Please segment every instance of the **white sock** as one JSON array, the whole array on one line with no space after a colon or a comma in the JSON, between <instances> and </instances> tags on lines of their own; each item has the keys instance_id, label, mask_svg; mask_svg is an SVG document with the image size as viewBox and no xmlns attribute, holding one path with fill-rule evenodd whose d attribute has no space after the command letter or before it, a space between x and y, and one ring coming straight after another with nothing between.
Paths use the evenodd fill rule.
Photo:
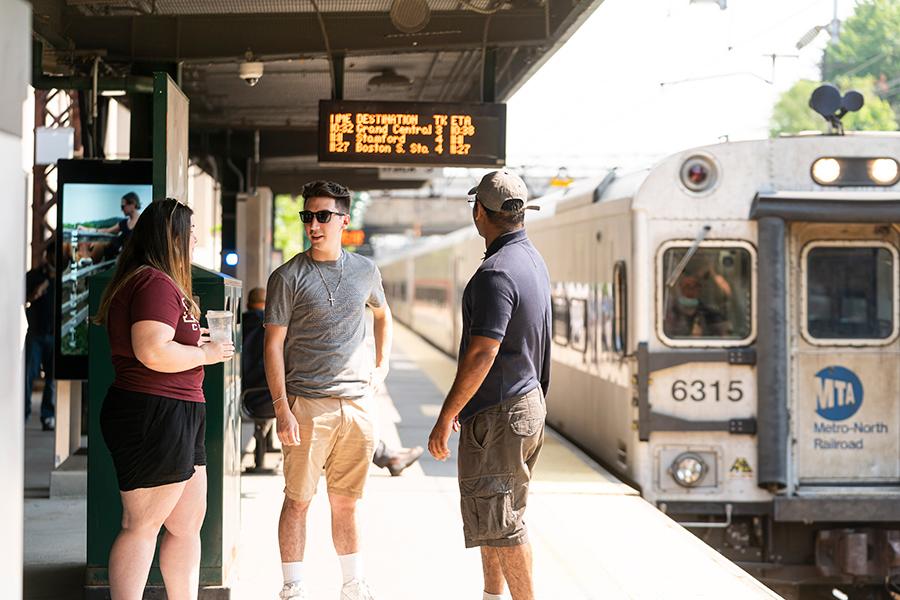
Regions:
<instances>
[{"instance_id":1,"label":"white sock","mask_svg":"<svg viewBox=\"0 0 900 600\"><path fill-rule=\"evenodd\" d=\"M498 594L498 595L487 593L489 592L484 591L483 594L483 600L503 600L503 596L502 594Z\"/></svg>"},{"instance_id":2,"label":"white sock","mask_svg":"<svg viewBox=\"0 0 900 600\"><path fill-rule=\"evenodd\" d=\"M303 579L303 561L298 562L282 562L282 568L283 576L285 584L295 582L301 582Z\"/></svg>"},{"instance_id":3,"label":"white sock","mask_svg":"<svg viewBox=\"0 0 900 600\"><path fill-rule=\"evenodd\" d=\"M343 583L345 584L355 579L358 580L363 580L363 561L360 553L352 553L354 554L338 555L343 576Z\"/></svg>"}]
</instances>

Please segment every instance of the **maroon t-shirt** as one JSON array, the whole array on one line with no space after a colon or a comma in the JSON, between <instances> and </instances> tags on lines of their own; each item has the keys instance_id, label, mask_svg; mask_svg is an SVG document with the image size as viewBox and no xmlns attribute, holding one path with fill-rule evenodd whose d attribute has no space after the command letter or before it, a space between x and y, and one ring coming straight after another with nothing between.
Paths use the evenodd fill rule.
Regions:
<instances>
[{"instance_id":1,"label":"maroon t-shirt","mask_svg":"<svg viewBox=\"0 0 900 600\"><path fill-rule=\"evenodd\" d=\"M161 271L151 268L145 268L131 279L114 297L110 305L107 326L115 374L114 386L120 389L189 401L204 402L202 387L204 372L202 366L176 373L162 373L148 368L136 358L132 347L131 328L134 323L149 320L163 323L175 328L174 342L195 347L200 337L200 324L190 311L190 305L170 278Z\"/></svg>"}]
</instances>

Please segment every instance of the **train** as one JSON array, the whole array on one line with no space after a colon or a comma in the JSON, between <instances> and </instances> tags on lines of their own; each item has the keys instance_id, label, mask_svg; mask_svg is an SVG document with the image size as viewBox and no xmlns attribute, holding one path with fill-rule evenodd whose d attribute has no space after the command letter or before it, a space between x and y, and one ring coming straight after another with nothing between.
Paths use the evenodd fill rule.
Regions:
<instances>
[{"instance_id":1,"label":"train","mask_svg":"<svg viewBox=\"0 0 900 600\"><path fill-rule=\"evenodd\" d=\"M526 233L544 257L552 279L552 363L547 422L552 428L641 492L641 496L787 598L887 598L900 591L900 189L900 134L849 132L844 135L799 135L752 141L727 142L681 151L645 170L577 183L539 198L540 211L527 215ZM485 245L472 226L378 259L387 298L396 318L446 353L456 356L461 326L460 303L464 287L482 259Z\"/></svg>"}]
</instances>

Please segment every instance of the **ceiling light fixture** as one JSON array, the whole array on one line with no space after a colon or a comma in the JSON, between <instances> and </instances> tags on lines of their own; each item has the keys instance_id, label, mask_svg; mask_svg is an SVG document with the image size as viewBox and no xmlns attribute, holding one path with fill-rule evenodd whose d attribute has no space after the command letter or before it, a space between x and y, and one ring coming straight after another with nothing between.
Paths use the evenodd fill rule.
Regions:
<instances>
[{"instance_id":1,"label":"ceiling light fixture","mask_svg":"<svg viewBox=\"0 0 900 600\"><path fill-rule=\"evenodd\" d=\"M426 0L393 0L391 4L390 13L390 18L392 23L396 29L404 33L417 33L426 27L430 20L431 12L430 8Z\"/></svg>"},{"instance_id":2,"label":"ceiling light fixture","mask_svg":"<svg viewBox=\"0 0 900 600\"><path fill-rule=\"evenodd\" d=\"M379 74L372 77L367 83L367 87L372 88L408 88L412 86L412 80L405 76L399 74L392 68L384 68Z\"/></svg>"}]
</instances>

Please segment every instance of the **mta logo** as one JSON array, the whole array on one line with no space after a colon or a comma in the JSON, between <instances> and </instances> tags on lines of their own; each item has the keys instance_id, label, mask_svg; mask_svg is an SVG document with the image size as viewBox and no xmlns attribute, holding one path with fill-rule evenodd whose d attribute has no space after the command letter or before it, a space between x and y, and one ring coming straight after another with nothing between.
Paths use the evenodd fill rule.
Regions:
<instances>
[{"instance_id":1,"label":"mta logo","mask_svg":"<svg viewBox=\"0 0 900 600\"><path fill-rule=\"evenodd\" d=\"M816 413L826 419L833 421L841 421L851 417L860 409L863 399L863 387L860 380L855 373L844 367L838 366L829 366L816 373Z\"/></svg>"}]
</instances>

